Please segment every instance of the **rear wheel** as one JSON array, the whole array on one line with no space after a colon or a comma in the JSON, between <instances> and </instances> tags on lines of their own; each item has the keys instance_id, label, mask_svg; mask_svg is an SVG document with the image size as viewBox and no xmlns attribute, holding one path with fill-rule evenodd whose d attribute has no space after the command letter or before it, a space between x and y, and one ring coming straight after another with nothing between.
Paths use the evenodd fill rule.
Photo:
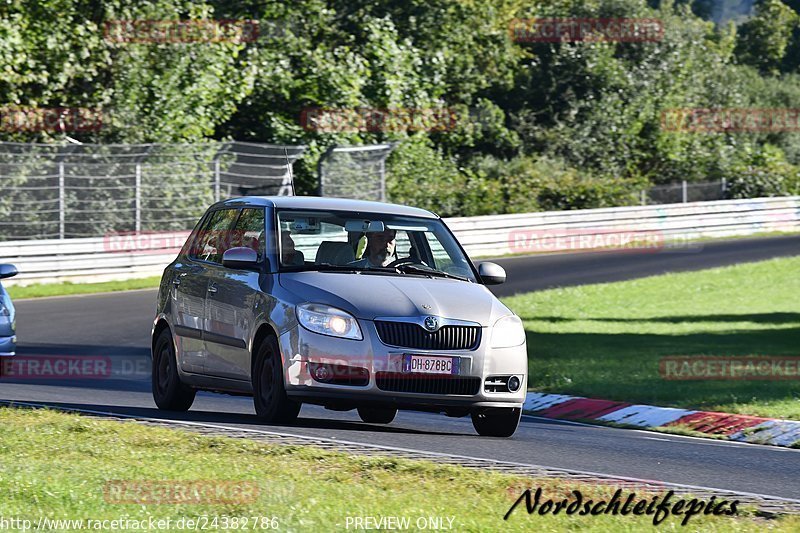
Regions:
<instances>
[{"instance_id":1,"label":"rear wheel","mask_svg":"<svg viewBox=\"0 0 800 533\"><path fill-rule=\"evenodd\" d=\"M398 410L395 408L360 407L359 407L357 410L362 421L367 423L388 424L394 420Z\"/></svg>"},{"instance_id":2,"label":"rear wheel","mask_svg":"<svg viewBox=\"0 0 800 533\"><path fill-rule=\"evenodd\" d=\"M521 408L487 408L472 412L472 417L473 427L482 436L505 437L511 437L518 427L521 415Z\"/></svg>"},{"instance_id":3,"label":"rear wheel","mask_svg":"<svg viewBox=\"0 0 800 533\"><path fill-rule=\"evenodd\" d=\"M176 357L171 335L169 329L164 329L157 338L153 352L152 371L152 389L154 400L159 409L175 411L187 411L191 406L195 398L196 390L182 383L178 374Z\"/></svg>"},{"instance_id":4,"label":"rear wheel","mask_svg":"<svg viewBox=\"0 0 800 533\"><path fill-rule=\"evenodd\" d=\"M252 378L254 405L258 417L266 423L290 423L296 419L302 404L289 399L286 393L283 378L283 368L277 340L274 336L270 335L256 349L255 367Z\"/></svg>"}]
</instances>

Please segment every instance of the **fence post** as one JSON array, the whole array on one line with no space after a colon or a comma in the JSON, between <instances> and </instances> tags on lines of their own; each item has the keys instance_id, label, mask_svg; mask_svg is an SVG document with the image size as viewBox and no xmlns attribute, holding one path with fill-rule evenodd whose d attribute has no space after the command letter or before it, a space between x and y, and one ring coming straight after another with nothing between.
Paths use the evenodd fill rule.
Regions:
<instances>
[{"instance_id":1,"label":"fence post","mask_svg":"<svg viewBox=\"0 0 800 533\"><path fill-rule=\"evenodd\" d=\"M318 177L317 194L319 197L324 196L325 174L325 170L324 166L327 159L330 158L333 152L336 148L335 144L327 148L325 152L319 157L317 164L317 173Z\"/></svg>"},{"instance_id":2,"label":"fence post","mask_svg":"<svg viewBox=\"0 0 800 533\"><path fill-rule=\"evenodd\" d=\"M688 200L688 190L687 181L683 179L682 184L682 202L687 204Z\"/></svg>"},{"instance_id":3,"label":"fence post","mask_svg":"<svg viewBox=\"0 0 800 533\"><path fill-rule=\"evenodd\" d=\"M135 169L135 190L134 188L135 196L135 232L138 234L141 230L141 164L136 162Z\"/></svg>"},{"instance_id":4,"label":"fence post","mask_svg":"<svg viewBox=\"0 0 800 533\"><path fill-rule=\"evenodd\" d=\"M640 192L640 197L641 205L644 206L646 205L646 190L642 189Z\"/></svg>"},{"instance_id":5,"label":"fence post","mask_svg":"<svg viewBox=\"0 0 800 533\"><path fill-rule=\"evenodd\" d=\"M65 202L65 170L64 163L62 160L58 165L58 173L59 183L58 187L59 203L59 239L65 239L65 211L66 207Z\"/></svg>"},{"instance_id":6,"label":"fence post","mask_svg":"<svg viewBox=\"0 0 800 533\"><path fill-rule=\"evenodd\" d=\"M215 202L219 202L221 198L221 193L220 188L221 182L220 167L220 163L219 159L214 159L214 186Z\"/></svg>"},{"instance_id":7,"label":"fence post","mask_svg":"<svg viewBox=\"0 0 800 533\"><path fill-rule=\"evenodd\" d=\"M385 164L385 159L381 159L380 164L380 188L381 186L380 193L380 202L386 202L386 187Z\"/></svg>"},{"instance_id":8,"label":"fence post","mask_svg":"<svg viewBox=\"0 0 800 533\"><path fill-rule=\"evenodd\" d=\"M726 178L722 177L724 178L721 178L721 193L722 199L725 199L726 194L727 190L727 185Z\"/></svg>"}]
</instances>

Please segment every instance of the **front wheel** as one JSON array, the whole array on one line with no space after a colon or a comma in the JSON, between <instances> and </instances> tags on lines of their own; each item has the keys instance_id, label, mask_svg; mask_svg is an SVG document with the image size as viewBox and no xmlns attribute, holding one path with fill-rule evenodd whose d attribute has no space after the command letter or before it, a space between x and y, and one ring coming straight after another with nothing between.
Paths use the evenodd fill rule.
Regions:
<instances>
[{"instance_id":1,"label":"front wheel","mask_svg":"<svg viewBox=\"0 0 800 533\"><path fill-rule=\"evenodd\" d=\"M177 370L177 361L171 335L169 329L164 329L157 338L153 352L152 371L152 391L155 403L159 409L174 411L187 411L191 406L195 398L196 390L182 383Z\"/></svg>"},{"instance_id":2,"label":"front wheel","mask_svg":"<svg viewBox=\"0 0 800 533\"><path fill-rule=\"evenodd\" d=\"M518 427L521 416L521 408L488 408L474 411L471 415L474 428L481 436L504 437L509 437L513 435Z\"/></svg>"},{"instance_id":3,"label":"front wheel","mask_svg":"<svg viewBox=\"0 0 800 533\"><path fill-rule=\"evenodd\" d=\"M394 419L397 413L398 409L394 408L362 407L358 407L357 411L362 421L366 423L387 424L391 423Z\"/></svg>"},{"instance_id":4,"label":"front wheel","mask_svg":"<svg viewBox=\"0 0 800 533\"><path fill-rule=\"evenodd\" d=\"M256 350L255 366L252 378L254 406L258 417L263 421L269 423L290 423L296 419L302 404L289 399L286 393L283 377L283 366L276 337L271 335L264 340Z\"/></svg>"}]
</instances>

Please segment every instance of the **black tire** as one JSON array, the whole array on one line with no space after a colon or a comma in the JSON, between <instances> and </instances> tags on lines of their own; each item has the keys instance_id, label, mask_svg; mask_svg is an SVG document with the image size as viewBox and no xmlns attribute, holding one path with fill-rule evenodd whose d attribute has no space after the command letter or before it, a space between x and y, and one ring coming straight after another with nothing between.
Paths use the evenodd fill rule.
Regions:
<instances>
[{"instance_id":1,"label":"black tire","mask_svg":"<svg viewBox=\"0 0 800 533\"><path fill-rule=\"evenodd\" d=\"M521 408L488 408L474 411L471 415L474 428L481 436L502 437L509 437L513 435L518 427L521 415Z\"/></svg>"},{"instance_id":2,"label":"black tire","mask_svg":"<svg viewBox=\"0 0 800 533\"><path fill-rule=\"evenodd\" d=\"M255 364L252 378L254 406L258 417L266 423L291 423L297 418L302 404L292 400L287 396L283 379L283 367L277 340L274 336L270 334L255 350Z\"/></svg>"},{"instance_id":3,"label":"black tire","mask_svg":"<svg viewBox=\"0 0 800 533\"><path fill-rule=\"evenodd\" d=\"M359 416L363 422L367 423L384 424L388 424L393 421L398 411L397 408L362 407L361 407L357 408Z\"/></svg>"},{"instance_id":4,"label":"black tire","mask_svg":"<svg viewBox=\"0 0 800 533\"><path fill-rule=\"evenodd\" d=\"M156 340L152 361L152 390L154 400L159 409L174 411L187 411L191 406L195 398L196 390L182 383L178 374L175 351L170 331L166 329L159 334Z\"/></svg>"}]
</instances>

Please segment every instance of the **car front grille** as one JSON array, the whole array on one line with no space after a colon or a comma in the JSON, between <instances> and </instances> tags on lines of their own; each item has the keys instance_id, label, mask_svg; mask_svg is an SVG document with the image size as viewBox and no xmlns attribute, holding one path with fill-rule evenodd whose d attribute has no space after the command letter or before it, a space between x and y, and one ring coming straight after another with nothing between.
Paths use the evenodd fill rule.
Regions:
<instances>
[{"instance_id":1,"label":"car front grille","mask_svg":"<svg viewBox=\"0 0 800 533\"><path fill-rule=\"evenodd\" d=\"M417 324L405 322L375 321L376 328L380 339L383 343L392 346L426 350L475 350L480 343L481 326L444 325L434 332L430 332Z\"/></svg>"},{"instance_id":2,"label":"car front grille","mask_svg":"<svg viewBox=\"0 0 800 533\"><path fill-rule=\"evenodd\" d=\"M392 392L449 395L466 395L471 396L478 393L481 381L479 377L440 376L425 374L408 374L388 372L377 372L376 377L376 383L379 389Z\"/></svg>"}]
</instances>

